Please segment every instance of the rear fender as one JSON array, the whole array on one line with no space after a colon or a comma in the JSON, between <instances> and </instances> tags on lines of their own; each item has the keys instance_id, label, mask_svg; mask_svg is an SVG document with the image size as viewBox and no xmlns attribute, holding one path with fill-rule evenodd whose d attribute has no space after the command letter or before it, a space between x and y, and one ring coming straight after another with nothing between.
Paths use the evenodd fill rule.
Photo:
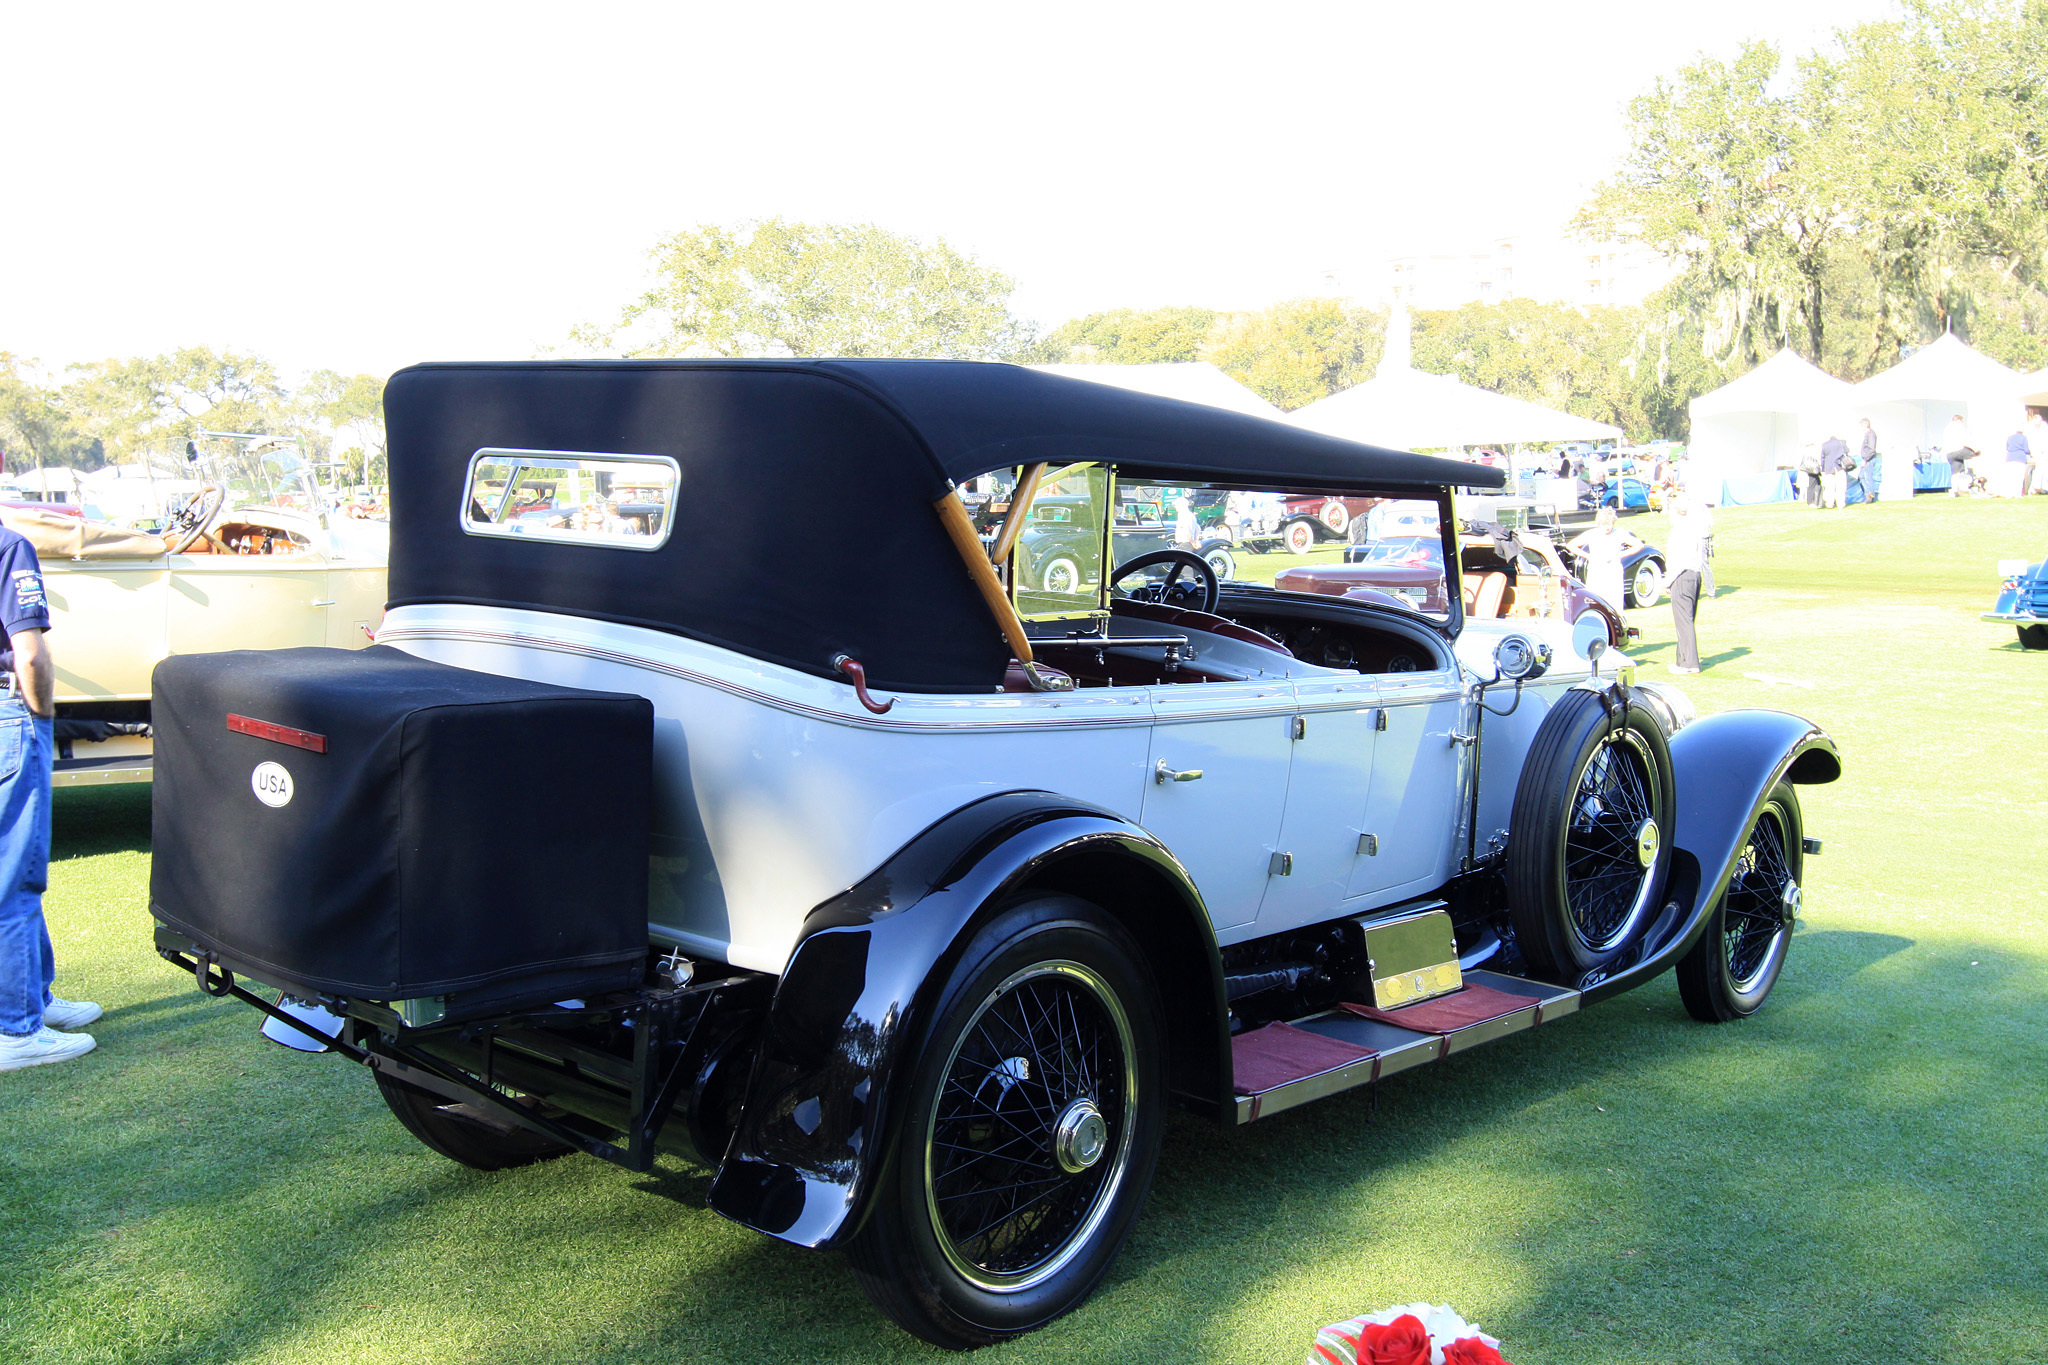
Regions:
<instances>
[{"instance_id":1,"label":"rear fender","mask_svg":"<svg viewBox=\"0 0 2048 1365\"><path fill-rule=\"evenodd\" d=\"M1661 915L1644 938L1644 955L1633 964L1584 987L1583 1003L1591 1004L1641 985L1669 968L1698 940L1732 873L1743 840L1777 783L1813 784L1831 782L1841 775L1836 744L1813 723L1790 713L1758 709L1726 712L1694 722L1669 739L1676 790L1676 807L1670 836L1675 851L1666 900L1678 908Z\"/></svg>"},{"instance_id":2,"label":"rear fender","mask_svg":"<svg viewBox=\"0 0 2048 1365\"><path fill-rule=\"evenodd\" d=\"M737 1129L711 1187L710 1204L727 1218L797 1245L822 1248L839 1244L859 1226L874 1173L888 1163L898 1104L940 990L974 928L1025 892L1060 891L1092 899L1117 916L1147 952L1166 1004L1171 1085L1183 1106L1216 1117L1230 1112L1227 1016L1220 959L1206 910L1180 863L1148 833L1108 810L1042 791L1002 793L966 806L925 830L864 881L813 910L774 996Z\"/></svg>"}]
</instances>

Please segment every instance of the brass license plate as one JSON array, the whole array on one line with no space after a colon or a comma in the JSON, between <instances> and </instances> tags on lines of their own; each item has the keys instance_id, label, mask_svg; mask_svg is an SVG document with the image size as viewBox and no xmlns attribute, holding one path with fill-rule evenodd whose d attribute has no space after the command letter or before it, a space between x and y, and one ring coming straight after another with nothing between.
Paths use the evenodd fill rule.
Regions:
<instances>
[{"instance_id":1,"label":"brass license plate","mask_svg":"<svg viewBox=\"0 0 2048 1365\"><path fill-rule=\"evenodd\" d=\"M1450 915L1442 911L1431 911L1365 927L1366 948L1375 1007L1388 1009L1443 995L1462 988L1462 978Z\"/></svg>"}]
</instances>

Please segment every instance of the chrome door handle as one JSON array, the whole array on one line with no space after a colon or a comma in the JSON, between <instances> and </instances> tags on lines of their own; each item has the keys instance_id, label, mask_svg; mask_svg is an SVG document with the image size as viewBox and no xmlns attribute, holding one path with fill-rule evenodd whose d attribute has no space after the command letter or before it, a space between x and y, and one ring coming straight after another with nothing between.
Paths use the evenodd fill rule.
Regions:
<instances>
[{"instance_id":1,"label":"chrome door handle","mask_svg":"<svg viewBox=\"0 0 2048 1365\"><path fill-rule=\"evenodd\" d=\"M313 607L322 607L334 605L336 604L335 600L316 600L309 603Z\"/></svg>"},{"instance_id":2,"label":"chrome door handle","mask_svg":"<svg viewBox=\"0 0 2048 1365\"><path fill-rule=\"evenodd\" d=\"M1155 770L1155 783L1162 784L1169 782L1189 782L1202 779L1203 769L1175 770L1163 759L1157 762Z\"/></svg>"}]
</instances>

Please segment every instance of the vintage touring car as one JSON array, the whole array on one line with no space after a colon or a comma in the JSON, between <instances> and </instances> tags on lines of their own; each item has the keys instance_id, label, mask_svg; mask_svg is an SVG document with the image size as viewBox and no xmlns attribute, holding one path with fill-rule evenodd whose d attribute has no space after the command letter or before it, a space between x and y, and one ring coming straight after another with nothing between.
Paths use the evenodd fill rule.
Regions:
<instances>
[{"instance_id":1,"label":"vintage touring car","mask_svg":"<svg viewBox=\"0 0 2048 1365\"><path fill-rule=\"evenodd\" d=\"M1559 1018L1675 968L1687 1008L1714 1022L1754 1012L1780 972L1798 908L1805 840L1795 786L1838 776L1834 744L1803 718L1755 709L1696 719L1685 699L1555 618L1466 620L1455 580L1432 596L1440 611L1226 584L1184 550L1110 561L1117 483L1436 501L1449 574L1459 573L1450 490L1499 473L1020 368L960 362L661 362L424 365L396 374L386 392L393 493L392 595L377 646L175 657L158 666L153 910L163 957L266 1013L265 1028L366 1065L397 1119L436 1152L486 1170L579 1150L640 1170L671 1150L712 1167L709 1202L722 1215L805 1248L842 1248L880 1309L928 1341L963 1348L1030 1331L1086 1299L1126 1239L1150 1186L1167 1106L1241 1125ZM1060 593L1007 572L1039 498L1086 498L1096 532ZM523 489L545 485L600 508L623 486L670 509L662 519L526 517ZM1019 488L992 543L976 534L956 485L1000 468ZM781 548L790 514L816 531L799 557Z\"/></svg>"},{"instance_id":2,"label":"vintage touring car","mask_svg":"<svg viewBox=\"0 0 2048 1365\"><path fill-rule=\"evenodd\" d=\"M56 755L52 780L59 786L149 781L152 775L151 682L154 664L170 655L231 649L326 645L356 649L369 644L385 600L386 528L382 523L347 519L315 479L297 438L202 431L186 478L169 482L184 493L171 502L160 534L119 527L97 519L33 508L0 508L0 521L30 539L40 558L56 639Z\"/></svg>"}]
</instances>

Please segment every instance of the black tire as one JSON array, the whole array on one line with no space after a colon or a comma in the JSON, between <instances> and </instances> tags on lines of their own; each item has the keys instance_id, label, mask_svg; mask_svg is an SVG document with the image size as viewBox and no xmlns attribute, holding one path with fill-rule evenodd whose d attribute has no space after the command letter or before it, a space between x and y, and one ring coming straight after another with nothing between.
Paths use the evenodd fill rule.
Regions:
<instances>
[{"instance_id":1,"label":"black tire","mask_svg":"<svg viewBox=\"0 0 2048 1365\"><path fill-rule=\"evenodd\" d=\"M1791 785L1780 783L1773 791L1748 832L1727 889L1710 914L1703 936L1678 962L1676 974L1684 1006L1694 1019L1713 1024L1751 1016L1764 1002L1782 969L1800 902L1800 877L1803 872L1803 823L1798 800Z\"/></svg>"},{"instance_id":2,"label":"black tire","mask_svg":"<svg viewBox=\"0 0 2048 1365\"><path fill-rule=\"evenodd\" d=\"M484 1111L450 1102L433 1093L375 1072L379 1092L395 1117L421 1143L441 1156L479 1170L492 1171L522 1166L565 1155L573 1148L513 1124L503 1124Z\"/></svg>"},{"instance_id":3,"label":"black tire","mask_svg":"<svg viewBox=\"0 0 2048 1365\"><path fill-rule=\"evenodd\" d=\"M1576 982L1617 959L1654 917L1669 873L1675 789L1666 737L1648 709L1631 699L1619 717L1611 717L1606 692L1569 691L1550 709L1526 757L1513 806L1506 876L1510 913L1522 953L1538 974L1563 983Z\"/></svg>"},{"instance_id":4,"label":"black tire","mask_svg":"<svg viewBox=\"0 0 2048 1365\"><path fill-rule=\"evenodd\" d=\"M1629 604L1638 609L1653 607L1664 593L1664 569L1661 561L1654 558L1645 558L1639 562L1631 572L1629 586Z\"/></svg>"},{"instance_id":5,"label":"black tire","mask_svg":"<svg viewBox=\"0 0 2048 1365\"><path fill-rule=\"evenodd\" d=\"M2048 625L2016 626L2019 643L2026 650L2048 650Z\"/></svg>"},{"instance_id":6,"label":"black tire","mask_svg":"<svg viewBox=\"0 0 2048 1365\"><path fill-rule=\"evenodd\" d=\"M892 1155L877 1184L866 1221L849 1246L848 1256L864 1290L880 1309L909 1332L955 1350L986 1345L1033 1330L1075 1308L1092 1293L1125 1241L1149 1190L1163 1128L1164 1086L1159 996L1151 975L1127 934L1097 907L1072 897L1050 896L1011 907L975 934L948 980L905 1076Z\"/></svg>"}]
</instances>

